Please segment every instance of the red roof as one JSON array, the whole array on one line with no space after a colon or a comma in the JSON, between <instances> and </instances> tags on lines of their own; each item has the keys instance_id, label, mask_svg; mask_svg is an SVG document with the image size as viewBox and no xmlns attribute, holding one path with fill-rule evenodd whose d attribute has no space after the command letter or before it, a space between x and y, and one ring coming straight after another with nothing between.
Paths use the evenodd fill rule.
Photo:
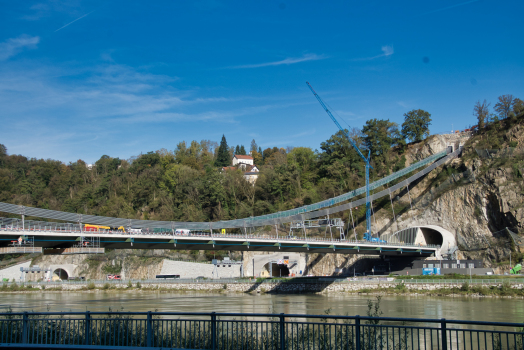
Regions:
<instances>
[{"instance_id":1,"label":"red roof","mask_svg":"<svg viewBox=\"0 0 524 350\"><path fill-rule=\"evenodd\" d=\"M246 155L236 155L233 157L237 157L235 158L240 159L253 160L253 157Z\"/></svg>"},{"instance_id":2,"label":"red roof","mask_svg":"<svg viewBox=\"0 0 524 350\"><path fill-rule=\"evenodd\" d=\"M228 166L230 167L223 167L222 170L224 171L233 170L237 170L237 168L233 166Z\"/></svg>"}]
</instances>

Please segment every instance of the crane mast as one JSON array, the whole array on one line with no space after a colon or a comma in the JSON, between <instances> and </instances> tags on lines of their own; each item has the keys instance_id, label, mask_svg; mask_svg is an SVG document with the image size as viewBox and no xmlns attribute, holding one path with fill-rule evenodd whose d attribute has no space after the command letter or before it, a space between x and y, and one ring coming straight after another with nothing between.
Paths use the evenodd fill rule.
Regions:
<instances>
[{"instance_id":1,"label":"crane mast","mask_svg":"<svg viewBox=\"0 0 524 350\"><path fill-rule=\"evenodd\" d=\"M365 172L366 192L366 232L364 235L364 239L371 241L381 241L377 238L373 238L371 232L371 208L369 190L369 169L371 168L370 161L370 150L367 157L365 157L356 144L334 116L326 105L320 97L315 91L312 87L309 82L306 82L308 86L320 104L328 115L336 125L343 133L356 151L359 156L364 160L366 173Z\"/></svg>"}]
</instances>

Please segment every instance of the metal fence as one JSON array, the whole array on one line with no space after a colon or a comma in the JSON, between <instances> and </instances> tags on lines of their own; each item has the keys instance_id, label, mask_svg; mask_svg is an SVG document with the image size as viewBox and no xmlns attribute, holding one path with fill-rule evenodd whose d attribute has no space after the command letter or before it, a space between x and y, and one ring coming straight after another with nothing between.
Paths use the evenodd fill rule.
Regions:
<instances>
[{"instance_id":1,"label":"metal fence","mask_svg":"<svg viewBox=\"0 0 524 350\"><path fill-rule=\"evenodd\" d=\"M278 278L203 278L151 279L91 280L37 281L5 281L0 286L10 287L14 284L18 285L21 283L28 287L38 287L43 285L51 288L66 285L87 285L91 283L98 285L108 284L110 286L126 286L130 283L134 285L139 282L141 285L184 284L243 284L247 283L252 284L290 284L294 283L301 284L368 284L380 284L385 287L392 286L399 284L421 284L444 285L461 285L465 283L472 285L505 285L503 284L515 285L524 284L524 278L482 278L449 279L445 278L439 279L411 279L408 275L404 278L382 277L373 277L320 277Z\"/></svg>"},{"instance_id":2,"label":"metal fence","mask_svg":"<svg viewBox=\"0 0 524 350\"><path fill-rule=\"evenodd\" d=\"M402 318L287 314L198 313L173 313L155 312L135 313L121 312L105 313L101 312L33 313L0 313L0 346L27 347L42 345L77 347L142 347L192 349L250 349L271 350L350 349L354 350L373 349L455 349L459 350L488 349L523 349L523 323L508 323Z\"/></svg>"}]
</instances>

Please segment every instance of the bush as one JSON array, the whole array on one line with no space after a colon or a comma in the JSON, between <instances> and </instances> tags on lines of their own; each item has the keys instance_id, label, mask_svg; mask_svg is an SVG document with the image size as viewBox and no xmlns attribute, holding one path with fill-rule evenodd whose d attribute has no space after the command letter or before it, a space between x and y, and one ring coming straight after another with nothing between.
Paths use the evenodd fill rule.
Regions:
<instances>
[{"instance_id":1,"label":"bush","mask_svg":"<svg viewBox=\"0 0 524 350\"><path fill-rule=\"evenodd\" d=\"M470 282L465 281L462 285L460 289L460 290L465 292L469 291L470 288L469 283Z\"/></svg>"},{"instance_id":2,"label":"bush","mask_svg":"<svg viewBox=\"0 0 524 350\"><path fill-rule=\"evenodd\" d=\"M109 283L105 283L102 288L103 290L107 290L111 288L110 287Z\"/></svg>"},{"instance_id":3,"label":"bush","mask_svg":"<svg viewBox=\"0 0 524 350\"><path fill-rule=\"evenodd\" d=\"M128 288L132 288L133 286L131 280L129 280L127 286Z\"/></svg>"},{"instance_id":4,"label":"bush","mask_svg":"<svg viewBox=\"0 0 524 350\"><path fill-rule=\"evenodd\" d=\"M87 286L87 289L92 290L96 288L96 286L94 282L89 282Z\"/></svg>"},{"instance_id":5,"label":"bush","mask_svg":"<svg viewBox=\"0 0 524 350\"><path fill-rule=\"evenodd\" d=\"M403 293L407 291L407 288L405 284L404 283L400 283L396 285L395 288L396 291Z\"/></svg>"},{"instance_id":6,"label":"bush","mask_svg":"<svg viewBox=\"0 0 524 350\"><path fill-rule=\"evenodd\" d=\"M142 287L140 282L137 282L136 287L136 288L140 289Z\"/></svg>"}]
</instances>

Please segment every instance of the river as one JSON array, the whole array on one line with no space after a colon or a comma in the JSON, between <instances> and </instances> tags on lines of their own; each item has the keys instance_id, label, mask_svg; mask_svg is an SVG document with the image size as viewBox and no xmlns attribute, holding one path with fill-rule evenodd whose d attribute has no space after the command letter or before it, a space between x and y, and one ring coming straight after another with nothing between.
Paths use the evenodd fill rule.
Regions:
<instances>
[{"instance_id":1,"label":"river","mask_svg":"<svg viewBox=\"0 0 524 350\"><path fill-rule=\"evenodd\" d=\"M52 293L0 293L0 312L11 306L14 312L31 311L106 311L110 308L114 311L128 311L199 312L283 313L302 314L324 314L325 310L331 308L331 315L366 315L367 299L375 299L375 296L334 294L330 295L304 294L295 295L283 294L243 294L197 293L191 292L177 293L133 292L98 291L90 293L82 292ZM505 322L524 322L524 303L519 299L460 297L396 296L383 296L381 304L382 316L397 317L428 318L444 318L448 319Z\"/></svg>"}]
</instances>

